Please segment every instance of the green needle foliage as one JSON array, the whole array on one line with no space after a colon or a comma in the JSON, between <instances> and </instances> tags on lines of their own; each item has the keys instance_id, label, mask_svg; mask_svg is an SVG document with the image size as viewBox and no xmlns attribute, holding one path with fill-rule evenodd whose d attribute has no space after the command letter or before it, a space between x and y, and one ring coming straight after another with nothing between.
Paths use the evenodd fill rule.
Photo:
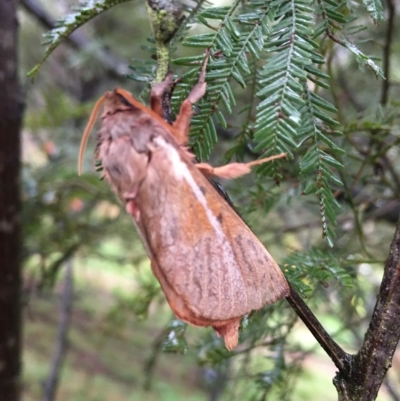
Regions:
<instances>
[{"instance_id":1,"label":"green needle foliage","mask_svg":"<svg viewBox=\"0 0 400 401\"><path fill-rule=\"evenodd\" d=\"M232 91L230 80L235 80L242 88L246 88L246 77L251 73L247 56L249 52L256 60L262 51L264 44L264 38L269 32L268 21L272 22L271 9L262 6L262 2L252 2L248 5L252 12L234 16L241 3L237 1L229 7L211 8L197 15L198 20L206 26L213 28L214 33L202 34L187 38L183 43L185 47L210 48L212 56L208 66L207 81L208 85L206 98L199 104L200 112L195 115L191 132L194 148L200 159L208 159L213 146L217 143L213 119L214 113L220 125L226 129L227 124L219 106L221 103L230 114L237 103ZM178 87L173 98L173 104L179 105L186 96L191 85L191 81L196 79L200 67L196 67L187 73L184 77L185 84ZM175 59L173 63L190 66L201 62L198 56ZM207 21L220 21L217 29ZM238 23L243 26L242 32L237 28Z\"/></svg>"},{"instance_id":2,"label":"green needle foliage","mask_svg":"<svg viewBox=\"0 0 400 401\"><path fill-rule=\"evenodd\" d=\"M199 158L208 158L213 146L217 141L213 115L222 127L226 127L225 119L220 110L222 104L230 114L235 106L235 98L231 86L232 79L245 88L249 75L254 74L253 79L258 89L256 94L259 101L256 111L252 140L255 152L260 152L264 158L284 151L290 159L294 159L294 152L309 139L308 151L302 146L306 153L300 165L302 172L300 179L305 183L306 193L315 193L319 200L324 234L330 243L334 235L330 224L334 225L337 206L330 187L330 183L341 184L333 170L342 166L336 157L342 151L329 136L339 134L331 128L339 124L325 111L335 114L336 110L329 102L308 89L307 80L323 87L328 87L326 81L330 77L319 68L324 62L323 56L318 53L319 44L313 41L313 11L310 1L292 1L275 1L268 3L251 0L244 8L238 0L229 7L210 8L197 15L198 20L213 32L187 38L182 45L199 48L210 48L212 56L208 66L207 80L208 88L206 97L199 105L200 110L194 117L191 132L194 148ZM198 75L202 56L193 56L173 60L177 64L190 66L198 64L183 77L184 82L175 92L173 100L178 106L184 98ZM259 173L273 177L277 181L282 180L281 161L277 160L260 167ZM320 149L321 141L324 145L324 150Z\"/></svg>"},{"instance_id":3,"label":"green needle foliage","mask_svg":"<svg viewBox=\"0 0 400 401\"><path fill-rule=\"evenodd\" d=\"M45 55L39 64L36 65L27 75L33 79L34 79L40 68L45 61L60 44L77 29L100 14L116 5L133 0L90 0L83 2L78 8L77 6L74 12L57 21L55 28L45 34L45 40L44 45L47 45Z\"/></svg>"},{"instance_id":4,"label":"green needle foliage","mask_svg":"<svg viewBox=\"0 0 400 401\"><path fill-rule=\"evenodd\" d=\"M293 284L298 292L306 296L310 295L316 286L315 284L319 283L325 286L333 280L337 281L342 287L351 287L354 279L349 272L349 268L354 262L350 260L342 260L332 253L326 252L319 249L314 248L307 252L294 252L285 259L282 264L286 275Z\"/></svg>"},{"instance_id":5,"label":"green needle foliage","mask_svg":"<svg viewBox=\"0 0 400 401\"><path fill-rule=\"evenodd\" d=\"M375 21L374 22L378 24L384 20L383 9L382 4L380 0L363 0L363 3L367 9L370 14L371 18Z\"/></svg>"}]
</instances>

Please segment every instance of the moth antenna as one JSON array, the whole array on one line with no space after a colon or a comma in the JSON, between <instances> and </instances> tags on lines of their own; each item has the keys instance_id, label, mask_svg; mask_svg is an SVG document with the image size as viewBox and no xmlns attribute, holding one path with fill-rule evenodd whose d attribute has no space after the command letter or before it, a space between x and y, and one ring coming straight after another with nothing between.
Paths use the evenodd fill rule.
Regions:
<instances>
[{"instance_id":1,"label":"moth antenna","mask_svg":"<svg viewBox=\"0 0 400 401\"><path fill-rule=\"evenodd\" d=\"M124 97L132 106L137 108L143 111L154 118L158 121L162 123L164 126L170 128L168 129L174 128L171 126L166 122L156 113L134 98L131 93L121 88L118 88L114 91L118 94Z\"/></svg>"},{"instance_id":2,"label":"moth antenna","mask_svg":"<svg viewBox=\"0 0 400 401\"><path fill-rule=\"evenodd\" d=\"M134 98L130 92L121 88L116 88L115 91L117 93L125 98L131 105L141 109L143 110L147 110L147 106L143 105Z\"/></svg>"},{"instance_id":3,"label":"moth antenna","mask_svg":"<svg viewBox=\"0 0 400 401\"><path fill-rule=\"evenodd\" d=\"M124 97L132 106L141 110L156 120L167 130L172 133L174 138L179 138L180 134L173 126L169 124L161 117L154 111L150 109L140 102L133 97L131 93L121 88L118 88L114 91L118 94Z\"/></svg>"},{"instance_id":4,"label":"moth antenna","mask_svg":"<svg viewBox=\"0 0 400 401\"><path fill-rule=\"evenodd\" d=\"M104 94L96 103L91 113L89 120L82 137L80 147L78 159L78 174L81 175L82 171L83 158L85 150L90 133L97 118L98 113L100 107L105 100L106 98Z\"/></svg>"}]
</instances>

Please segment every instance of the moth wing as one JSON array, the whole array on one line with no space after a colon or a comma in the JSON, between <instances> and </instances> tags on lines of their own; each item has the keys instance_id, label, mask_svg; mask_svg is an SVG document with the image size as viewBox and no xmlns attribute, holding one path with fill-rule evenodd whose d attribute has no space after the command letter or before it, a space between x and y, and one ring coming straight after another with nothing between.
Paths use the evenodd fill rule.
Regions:
<instances>
[{"instance_id":1,"label":"moth wing","mask_svg":"<svg viewBox=\"0 0 400 401\"><path fill-rule=\"evenodd\" d=\"M278 266L259 240L219 194L212 185L179 148L160 135L156 140L158 149L153 152L147 170L147 174L141 186L137 201L140 209L141 225L148 246L167 283L194 314L215 321L230 319L243 315L288 295L289 291L287 282Z\"/></svg>"},{"instance_id":2,"label":"moth wing","mask_svg":"<svg viewBox=\"0 0 400 401\"><path fill-rule=\"evenodd\" d=\"M238 342L238 329L241 321L241 317L238 317L231 319L219 321L205 318L202 316L196 316L190 308L190 305L183 300L181 296L176 293L174 288L169 284L164 275L162 270L153 258L151 263L153 272L158 279L167 298L169 304L175 315L180 319L188 323L198 326L211 326L221 335L228 350L231 350L237 346Z\"/></svg>"}]
</instances>

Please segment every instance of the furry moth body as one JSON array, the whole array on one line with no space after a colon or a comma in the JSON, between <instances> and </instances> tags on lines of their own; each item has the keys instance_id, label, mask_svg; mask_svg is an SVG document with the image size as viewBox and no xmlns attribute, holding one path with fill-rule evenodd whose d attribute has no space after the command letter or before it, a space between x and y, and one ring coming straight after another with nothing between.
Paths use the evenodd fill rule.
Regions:
<instances>
[{"instance_id":1,"label":"furry moth body","mask_svg":"<svg viewBox=\"0 0 400 401\"><path fill-rule=\"evenodd\" d=\"M230 351L238 344L238 330L241 318L252 310L256 310L289 295L288 283L274 260L261 243L209 181L207 175L217 175L226 178L233 178L247 173L252 165L264 163L271 158L245 164L235 163L216 168L203 163L195 165L193 156L186 148L192 106L205 92L205 65L199 81L182 105L179 116L172 126L166 123L162 117L161 96L171 85L170 77L153 88L150 109L138 102L127 92L121 89L106 93L97 103L82 140L79 165L80 171L84 148L99 107L103 102L102 123L97 136L96 159L101 162L104 176L120 199L124 202L127 212L132 216L150 259L153 272L159 281L171 308L178 318L195 326L211 326L222 336L226 346Z\"/></svg>"}]
</instances>

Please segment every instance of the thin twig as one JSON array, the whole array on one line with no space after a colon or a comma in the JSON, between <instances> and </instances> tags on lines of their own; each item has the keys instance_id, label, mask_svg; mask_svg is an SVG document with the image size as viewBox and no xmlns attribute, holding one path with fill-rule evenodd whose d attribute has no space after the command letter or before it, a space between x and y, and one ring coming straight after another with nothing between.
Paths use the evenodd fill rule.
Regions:
<instances>
[{"instance_id":1,"label":"thin twig","mask_svg":"<svg viewBox=\"0 0 400 401\"><path fill-rule=\"evenodd\" d=\"M346 75L338 62L337 62L334 68L338 71L337 75L339 84L342 91L344 95L357 113L363 112L362 111L366 108L355 96L356 91L352 88L350 83L348 81Z\"/></svg>"},{"instance_id":2,"label":"thin twig","mask_svg":"<svg viewBox=\"0 0 400 401\"><path fill-rule=\"evenodd\" d=\"M49 374L43 385L44 389L44 401L54 401L58 385L62 367L65 359L68 343L68 333L69 329L73 298L73 270L72 261L70 258L65 265L66 270L61 303L60 318L57 334L56 343Z\"/></svg>"},{"instance_id":3,"label":"thin twig","mask_svg":"<svg viewBox=\"0 0 400 401\"><path fill-rule=\"evenodd\" d=\"M381 104L385 106L388 100L390 85L390 67L391 47L393 38L395 14L395 7L394 0L387 0L388 14L388 19L387 28L384 47L383 48L383 72L386 79L382 81L382 85Z\"/></svg>"},{"instance_id":4,"label":"thin twig","mask_svg":"<svg viewBox=\"0 0 400 401\"><path fill-rule=\"evenodd\" d=\"M394 183L394 190L396 197L400 197L400 178L398 175L396 170L386 154L382 156L382 160L390 174Z\"/></svg>"},{"instance_id":5,"label":"thin twig","mask_svg":"<svg viewBox=\"0 0 400 401\"><path fill-rule=\"evenodd\" d=\"M153 342L151 355L146 359L143 370L144 370L144 382L143 386L144 390L149 391L151 390L154 373L160 354L162 351L162 346L164 342L166 337L171 330L168 323L158 334ZM175 316L171 316L171 320L172 318Z\"/></svg>"},{"instance_id":6,"label":"thin twig","mask_svg":"<svg viewBox=\"0 0 400 401\"><path fill-rule=\"evenodd\" d=\"M364 233L362 224L360 220L356 205L355 205L353 197L350 189L347 184L347 180L344 174L340 172L340 177L343 183L344 192L345 192L347 200L352 211L354 216L355 227L361 247L363 251L369 258L373 259L373 255L369 252L365 243Z\"/></svg>"},{"instance_id":7,"label":"thin twig","mask_svg":"<svg viewBox=\"0 0 400 401\"><path fill-rule=\"evenodd\" d=\"M307 327L321 346L332 360L340 372L347 373L349 369L349 361L351 357L332 339L306 304L298 293L291 287L290 295L286 299L291 306Z\"/></svg>"},{"instance_id":8,"label":"thin twig","mask_svg":"<svg viewBox=\"0 0 400 401\"><path fill-rule=\"evenodd\" d=\"M121 80L124 74L128 72L126 64L116 55L111 53L110 51L104 52L106 51L99 50L94 55L103 65L109 77L117 80ZM51 15L35 0L21 0L20 3L28 13L29 13L41 23L46 29L51 30L55 28L56 19ZM74 32L65 38L66 43L75 49L79 51L88 49L91 43L91 39L87 37L83 32Z\"/></svg>"}]
</instances>

